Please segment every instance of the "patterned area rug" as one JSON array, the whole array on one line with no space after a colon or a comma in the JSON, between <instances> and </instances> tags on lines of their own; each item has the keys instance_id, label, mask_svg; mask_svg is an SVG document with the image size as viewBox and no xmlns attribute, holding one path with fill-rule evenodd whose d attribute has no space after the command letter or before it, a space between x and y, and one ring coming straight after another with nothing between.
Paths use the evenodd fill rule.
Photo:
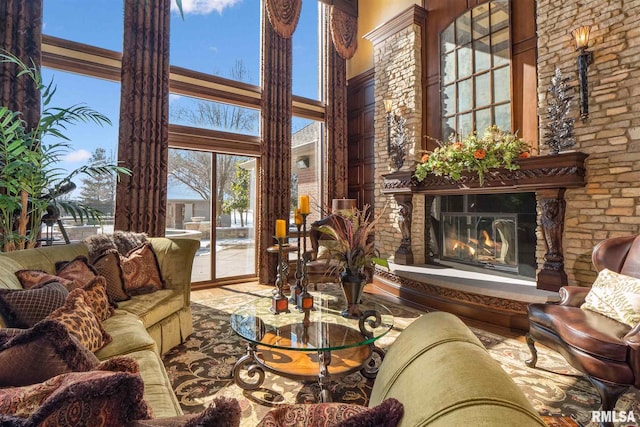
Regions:
<instances>
[{"instance_id":1,"label":"patterned area rug","mask_svg":"<svg viewBox=\"0 0 640 427\"><path fill-rule=\"evenodd\" d=\"M269 290L249 293L235 292L218 299L206 300L205 304L192 303L195 332L185 343L175 348L165 355L164 362L176 394L185 413L197 412L203 409L217 396L233 397L239 399L242 409L242 426L255 426L265 413L275 406L285 403L317 403L320 389L316 383L291 380L268 373L260 389L252 391L244 391L234 384L231 372L236 361L245 354L246 344L230 329L229 316L234 308L246 303L249 299L267 296ZM522 389L533 405L542 414L562 414L571 416L582 426L597 426L590 422L591 412L599 407L599 399L595 390L585 378L569 366L560 355L539 345L538 369L527 368L524 361L531 356L525 343L482 330L472 328L493 357ZM332 383L330 390L333 400L366 405L373 383L357 372ZM378 345L384 348L391 344L397 335L422 312L384 302L394 313L394 329L386 336L379 340ZM633 390L619 398L616 410L633 411L636 417L640 416L640 392Z\"/></svg>"}]
</instances>

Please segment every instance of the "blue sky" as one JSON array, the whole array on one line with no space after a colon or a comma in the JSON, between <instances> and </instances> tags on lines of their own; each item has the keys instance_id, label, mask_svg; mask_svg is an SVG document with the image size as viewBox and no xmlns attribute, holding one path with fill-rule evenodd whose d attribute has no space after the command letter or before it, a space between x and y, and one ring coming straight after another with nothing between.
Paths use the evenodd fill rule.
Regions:
<instances>
[{"instance_id":1,"label":"blue sky","mask_svg":"<svg viewBox=\"0 0 640 427\"><path fill-rule=\"evenodd\" d=\"M174 65L199 71L229 77L229 71L237 60L241 60L248 71L249 83L259 85L260 71L260 0L183 0L184 21L176 10L172 11L170 63ZM57 88L52 107L68 107L75 104L85 104L110 118L114 126L99 127L93 124L70 126L65 133L72 141L73 149L60 167L72 170L86 163L92 152L98 147L102 147L115 156L117 149L117 123L119 111L120 85L116 83L55 70L43 69L44 82L54 79ZM122 50L123 0L44 0L44 34L67 39L107 49L118 51ZM294 94L318 100L318 10L316 1L305 0L303 4L303 11L293 41L293 90ZM295 120L294 128L302 126L306 121ZM181 98L172 95L171 102L176 102Z\"/></svg>"}]
</instances>

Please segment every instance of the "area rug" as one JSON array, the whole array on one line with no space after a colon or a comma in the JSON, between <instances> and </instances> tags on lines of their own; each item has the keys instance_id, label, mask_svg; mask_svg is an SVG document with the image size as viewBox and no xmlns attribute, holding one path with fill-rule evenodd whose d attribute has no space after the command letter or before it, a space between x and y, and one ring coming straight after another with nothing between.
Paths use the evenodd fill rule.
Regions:
<instances>
[{"instance_id":1,"label":"area rug","mask_svg":"<svg viewBox=\"0 0 640 427\"><path fill-rule=\"evenodd\" d=\"M316 383L291 380L268 373L261 388L251 391L244 391L233 383L232 370L236 361L245 354L246 344L230 329L229 316L235 308L251 299L269 295L265 290L251 293L238 292L221 298L204 301L205 305L192 302L194 332L185 343L173 349L165 355L164 362L176 394L185 413L199 412L218 396L233 397L239 400L242 410L242 426L254 426L272 408L285 403L313 403L319 400L319 388ZM590 383L578 372L572 369L557 353L540 346L537 369L528 368L523 361L531 356L525 343L476 328L471 328L480 339L493 357L521 388L535 408L542 414L560 414L570 416L582 426L597 426L590 422L592 410L599 408L599 398ZM366 405L373 385L373 380L368 380L357 372L333 382L330 388L332 400ZM404 328L419 316L421 312L384 301L394 314L394 329L378 342L381 347L387 347ZM640 415L640 392L634 390L625 394L619 399L616 409L620 411L633 411L636 416Z\"/></svg>"}]
</instances>

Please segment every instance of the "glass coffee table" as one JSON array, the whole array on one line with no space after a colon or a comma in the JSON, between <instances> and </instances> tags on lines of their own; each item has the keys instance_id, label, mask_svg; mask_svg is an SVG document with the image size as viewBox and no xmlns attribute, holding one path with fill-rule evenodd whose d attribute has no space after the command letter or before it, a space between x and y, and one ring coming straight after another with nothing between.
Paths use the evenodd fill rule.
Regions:
<instances>
[{"instance_id":1,"label":"glass coffee table","mask_svg":"<svg viewBox=\"0 0 640 427\"><path fill-rule=\"evenodd\" d=\"M343 317L341 313L347 304L343 296L336 293L312 292L314 299L314 309L301 312L290 304L290 313L272 314L270 297L258 298L237 309L231 316L231 326L234 332L247 341L247 353L235 363L233 374L235 383L244 390L257 390L264 381L266 371L294 379L313 381L317 380L320 386L322 402L330 401L330 393L326 386L332 378L344 376L359 370L366 378L374 378L385 352L375 345L375 341L386 334L393 327L393 317L388 308L376 302L364 300L360 307L363 316L356 319Z\"/></svg>"}]
</instances>

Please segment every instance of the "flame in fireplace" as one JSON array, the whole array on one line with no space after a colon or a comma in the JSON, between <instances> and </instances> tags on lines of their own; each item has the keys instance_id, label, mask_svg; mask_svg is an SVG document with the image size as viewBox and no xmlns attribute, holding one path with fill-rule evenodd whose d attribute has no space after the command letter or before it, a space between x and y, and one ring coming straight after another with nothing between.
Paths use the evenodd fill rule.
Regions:
<instances>
[{"instance_id":1,"label":"flame in fireplace","mask_svg":"<svg viewBox=\"0 0 640 427\"><path fill-rule=\"evenodd\" d=\"M476 253L476 249L470 245L458 240L450 239L449 243L451 246L451 253L461 254L459 253L465 254L471 257Z\"/></svg>"}]
</instances>

